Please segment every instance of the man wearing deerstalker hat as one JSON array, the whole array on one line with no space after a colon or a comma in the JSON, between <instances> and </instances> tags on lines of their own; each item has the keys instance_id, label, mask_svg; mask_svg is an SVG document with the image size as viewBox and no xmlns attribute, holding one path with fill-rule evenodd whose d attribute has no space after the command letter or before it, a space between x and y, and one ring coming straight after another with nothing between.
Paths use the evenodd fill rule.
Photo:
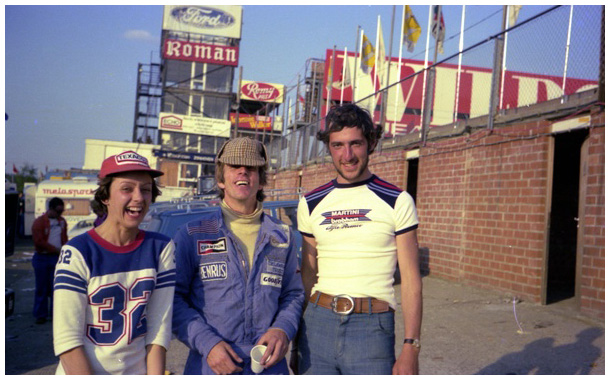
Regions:
<instances>
[{"instance_id":1,"label":"man wearing deerstalker hat","mask_svg":"<svg viewBox=\"0 0 610 380\"><path fill-rule=\"evenodd\" d=\"M265 369L261 374L289 374L285 357L290 340L295 337L304 301L304 292L298 264L296 247L290 227L262 212L263 190L267 177L268 157L264 145L249 138L236 138L225 142L216 156L216 178L222 202L219 209L208 213L200 220L186 224L175 234L177 277L172 330L190 349L184 374L252 374L250 366L250 351L256 345L266 345L267 349L261 360Z\"/></svg>"}]
</instances>

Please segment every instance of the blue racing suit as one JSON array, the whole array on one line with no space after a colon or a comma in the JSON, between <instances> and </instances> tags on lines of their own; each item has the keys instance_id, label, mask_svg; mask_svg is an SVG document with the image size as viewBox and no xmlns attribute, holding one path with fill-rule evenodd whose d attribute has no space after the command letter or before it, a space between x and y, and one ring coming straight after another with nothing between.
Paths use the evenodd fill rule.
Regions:
<instances>
[{"instance_id":1,"label":"blue racing suit","mask_svg":"<svg viewBox=\"0 0 610 380\"><path fill-rule=\"evenodd\" d=\"M219 210L205 214L202 219L188 223L180 228L174 238L176 246L176 284L173 317L173 333L190 348L184 374L214 374L206 360L211 349L221 341L227 342L244 361L244 374L251 374L249 351L269 328L279 328L285 332L290 341L295 337L303 309L304 292L297 255L297 249L289 227L263 212L251 269L222 216ZM266 371L261 374L289 374L285 359Z\"/></svg>"}]
</instances>

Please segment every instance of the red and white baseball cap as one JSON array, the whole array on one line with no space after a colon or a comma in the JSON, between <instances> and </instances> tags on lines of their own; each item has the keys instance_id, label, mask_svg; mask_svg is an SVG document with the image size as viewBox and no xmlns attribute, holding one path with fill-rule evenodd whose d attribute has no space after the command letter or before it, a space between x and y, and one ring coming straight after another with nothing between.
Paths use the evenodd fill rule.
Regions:
<instances>
[{"instance_id":1,"label":"red and white baseball cap","mask_svg":"<svg viewBox=\"0 0 610 380\"><path fill-rule=\"evenodd\" d=\"M102 179L110 175L114 175L120 173L134 171L143 171L148 172L154 178L165 174L161 171L153 169L149 166L148 159L133 151L126 151L119 154L108 157L103 162L98 177Z\"/></svg>"}]
</instances>

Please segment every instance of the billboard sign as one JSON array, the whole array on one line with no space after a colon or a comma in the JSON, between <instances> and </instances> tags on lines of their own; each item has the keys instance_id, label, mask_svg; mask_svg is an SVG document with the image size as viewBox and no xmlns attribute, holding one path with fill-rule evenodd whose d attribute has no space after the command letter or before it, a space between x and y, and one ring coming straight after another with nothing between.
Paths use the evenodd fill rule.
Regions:
<instances>
[{"instance_id":1,"label":"billboard sign","mask_svg":"<svg viewBox=\"0 0 610 380\"><path fill-rule=\"evenodd\" d=\"M161 158L185 161L197 162L211 164L215 164L215 155L197 153L187 152L168 151L168 150L153 149L154 156Z\"/></svg>"},{"instance_id":2,"label":"billboard sign","mask_svg":"<svg viewBox=\"0 0 610 380\"><path fill-rule=\"evenodd\" d=\"M283 103L284 91L284 86L280 84L267 83L243 80L241 83L241 94L240 99L271 103Z\"/></svg>"},{"instance_id":3,"label":"billboard sign","mask_svg":"<svg viewBox=\"0 0 610 380\"><path fill-rule=\"evenodd\" d=\"M239 49L237 46L229 46L174 40L176 39L166 39L163 50L163 58L195 62L210 63L220 65L237 66Z\"/></svg>"},{"instance_id":4,"label":"billboard sign","mask_svg":"<svg viewBox=\"0 0 610 380\"><path fill-rule=\"evenodd\" d=\"M272 117L270 116L261 116L239 113L239 123L238 128L246 130L273 131L282 131L282 118L279 116ZM235 113L231 113L230 117L232 125L235 125L236 119Z\"/></svg>"},{"instance_id":5,"label":"billboard sign","mask_svg":"<svg viewBox=\"0 0 610 380\"><path fill-rule=\"evenodd\" d=\"M159 130L184 133L223 137L230 137L230 132L231 122L228 120L208 118L196 116L191 116L168 113L161 112L159 115Z\"/></svg>"},{"instance_id":6,"label":"billboard sign","mask_svg":"<svg viewBox=\"0 0 610 380\"><path fill-rule=\"evenodd\" d=\"M437 66L433 102L431 127L450 124L456 119L467 119L489 114L492 73L492 69L462 65L458 70L458 65L445 63ZM400 67L400 78L410 78L389 89L386 116L389 132L404 134L421 129L424 85L424 75L413 75L424 70L424 62L410 59L403 59L399 66L398 58L393 57L390 66L389 76L391 84L396 82L397 71ZM512 71L505 71L504 88L501 109L507 109L531 105L562 96L562 77L534 74ZM356 61L354 52L348 52L346 57L343 51L336 51L333 70L330 95L332 100L352 102L354 98L354 83L349 78L353 73L346 74L346 79L341 78L344 59L348 60L348 67L354 68ZM381 81L374 68L369 74L365 74L359 69L355 86L355 97L357 104L369 109L374 109L375 121L379 121L381 112L381 93L369 98L372 102L366 105L367 99L362 100L385 86L385 81ZM597 87L597 81L571 78L566 78L565 94L571 94ZM329 48L326 55L325 73L329 73L333 51ZM325 74L323 95L326 100L329 77ZM322 114L326 114L324 99Z\"/></svg>"},{"instance_id":7,"label":"billboard sign","mask_svg":"<svg viewBox=\"0 0 610 380\"><path fill-rule=\"evenodd\" d=\"M242 6L228 5L216 5L212 6L204 5L164 5L163 29L165 30L227 37L232 38L241 38L242 10Z\"/></svg>"}]
</instances>

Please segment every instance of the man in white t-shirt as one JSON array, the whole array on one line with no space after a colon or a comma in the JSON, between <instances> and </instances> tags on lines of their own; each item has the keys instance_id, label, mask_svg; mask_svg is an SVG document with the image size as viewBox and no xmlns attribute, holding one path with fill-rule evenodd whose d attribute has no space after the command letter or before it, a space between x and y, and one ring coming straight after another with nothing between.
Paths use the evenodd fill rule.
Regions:
<instances>
[{"instance_id":1,"label":"man in white t-shirt","mask_svg":"<svg viewBox=\"0 0 610 380\"><path fill-rule=\"evenodd\" d=\"M417 374L422 310L422 291L416 231L418 224L417 214L413 200L408 193L372 174L368 167L368 160L381 136L382 130L375 127L368 112L351 103L332 109L326 117L326 130L318 132L318 139L326 144L337 172L337 178L305 195L300 201L298 209L298 229L303 234L302 275L308 304L302 319L298 339L298 374ZM397 306L393 287L395 270L397 263L401 274L401 305L404 317L404 343L399 357L395 360L394 347L394 312Z\"/></svg>"}]
</instances>

